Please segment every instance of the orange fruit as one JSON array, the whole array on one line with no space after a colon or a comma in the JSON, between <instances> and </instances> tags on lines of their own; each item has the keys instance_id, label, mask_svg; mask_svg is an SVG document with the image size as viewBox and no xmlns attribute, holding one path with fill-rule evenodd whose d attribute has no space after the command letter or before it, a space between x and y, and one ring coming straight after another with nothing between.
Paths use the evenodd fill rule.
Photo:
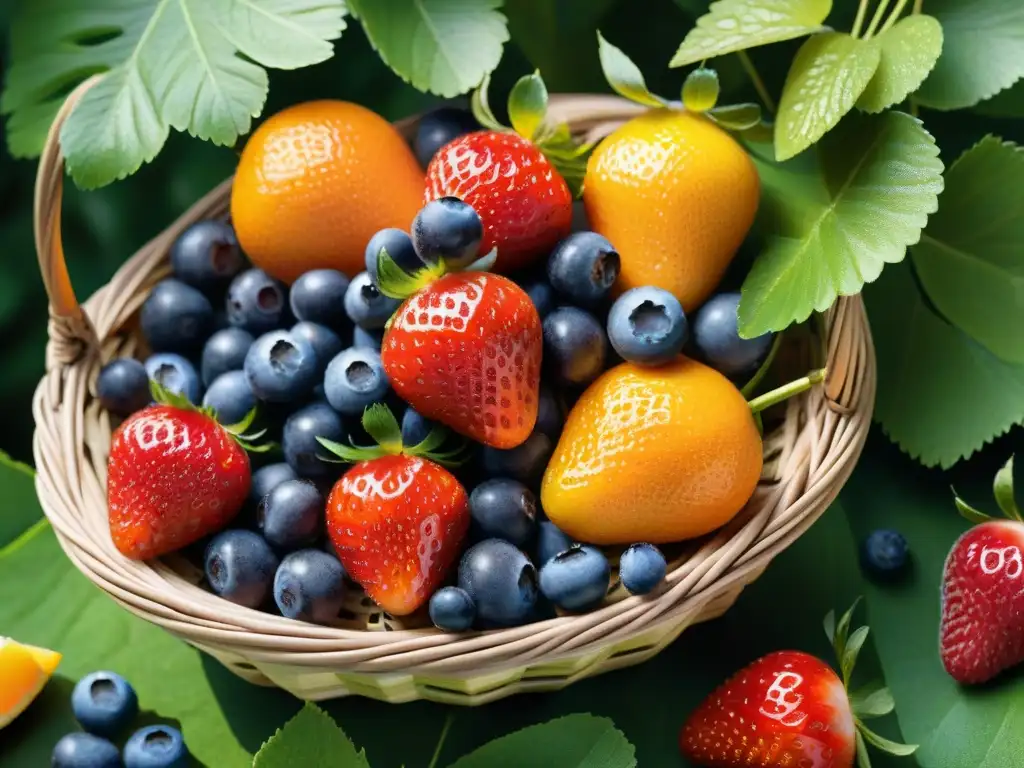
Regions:
<instances>
[{"instance_id":1,"label":"orange fruit","mask_svg":"<svg viewBox=\"0 0 1024 768\"><path fill-rule=\"evenodd\" d=\"M541 505L550 520L571 538L600 545L627 544L635 542L666 543L701 536L725 524L740 511L753 494L762 470L762 442L749 406L737 388L722 374L699 362L683 357L658 368L623 363L602 374L583 394L572 409L541 483Z\"/></svg>"},{"instance_id":2,"label":"orange fruit","mask_svg":"<svg viewBox=\"0 0 1024 768\"><path fill-rule=\"evenodd\" d=\"M61 659L61 653L18 643L8 638L0 638L0 728L4 727L28 707L42 689L53 673Z\"/></svg>"},{"instance_id":3,"label":"orange fruit","mask_svg":"<svg viewBox=\"0 0 1024 768\"><path fill-rule=\"evenodd\" d=\"M621 272L615 287L616 293L644 285L657 286L674 294L687 312L693 311L714 291L754 221L760 195L758 172L748 155L730 135L703 116L681 110L662 109L647 112L624 123L597 146L588 161L583 197L590 226L613 243L621 258Z\"/></svg>"},{"instance_id":4,"label":"orange fruit","mask_svg":"<svg viewBox=\"0 0 1024 768\"><path fill-rule=\"evenodd\" d=\"M231 192L231 218L239 243L254 265L287 284L304 272L316 268L333 268L353 276L365 269L364 254L368 241L380 228L395 227L408 230L423 201L424 173L407 143L391 124L369 109L350 102L323 100L298 104L274 114L253 132L241 153Z\"/></svg>"}]
</instances>

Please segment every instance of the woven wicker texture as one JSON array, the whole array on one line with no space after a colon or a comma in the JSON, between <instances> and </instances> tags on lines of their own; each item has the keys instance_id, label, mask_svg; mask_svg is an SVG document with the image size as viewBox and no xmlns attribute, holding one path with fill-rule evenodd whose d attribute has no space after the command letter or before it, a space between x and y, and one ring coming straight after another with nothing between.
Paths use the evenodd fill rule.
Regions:
<instances>
[{"instance_id":1,"label":"woven wicker texture","mask_svg":"<svg viewBox=\"0 0 1024 768\"><path fill-rule=\"evenodd\" d=\"M60 233L60 211L64 169L57 138L61 123L91 80L72 93L55 122L40 161L35 194L35 236L41 271L52 302L45 373L34 397L36 485L44 509L68 558L90 579L124 607L215 656L236 673L256 683L278 685L303 698L318 699L355 694L397 702L420 698L475 705L517 692L559 688L579 678L643 661L658 652L690 624L720 615L779 552L803 533L832 502L857 460L869 428L875 385L874 351L860 298L841 298L824 318L829 373L825 383L781 406L782 420L765 438L765 473L748 506L723 531L675 550L667 578L657 594L635 598L614 585L603 607L585 615L559 617L516 628L451 636L429 628L407 629L382 617L370 602L356 594L348 618L336 627L312 625L234 605L201 588L196 568L177 556L143 564L123 558L113 546L108 530L105 486L111 422L94 397L95 378L101 366L116 356L143 354L136 315L152 284L168 274L168 250L175 238L193 221L227 215L231 179L210 192L169 228L131 257L105 287L79 306L69 282ZM642 109L616 97L566 95L552 98L551 113L591 139L602 136ZM408 134L414 121L403 121L398 126Z\"/></svg>"}]
</instances>

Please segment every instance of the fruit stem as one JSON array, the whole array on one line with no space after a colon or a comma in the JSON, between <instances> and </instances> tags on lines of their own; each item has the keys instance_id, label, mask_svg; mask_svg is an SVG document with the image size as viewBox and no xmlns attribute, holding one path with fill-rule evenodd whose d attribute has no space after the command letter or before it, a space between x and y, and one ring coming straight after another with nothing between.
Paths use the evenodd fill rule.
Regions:
<instances>
[{"instance_id":1,"label":"fruit stem","mask_svg":"<svg viewBox=\"0 0 1024 768\"><path fill-rule=\"evenodd\" d=\"M877 34L882 34L896 23L907 4L908 0L899 0L895 8Z\"/></svg>"},{"instance_id":2,"label":"fruit stem","mask_svg":"<svg viewBox=\"0 0 1024 768\"><path fill-rule=\"evenodd\" d=\"M779 330L776 334L767 356L761 365L748 382L742 387L741 392L745 397L749 397L756 389L764 378L771 366L781 345L784 332Z\"/></svg>"},{"instance_id":3,"label":"fruit stem","mask_svg":"<svg viewBox=\"0 0 1024 768\"><path fill-rule=\"evenodd\" d=\"M773 115L776 110L776 106L765 85L758 71L746 51L741 50L736 54L743 68L751 80L754 87L764 104L767 111Z\"/></svg>"},{"instance_id":4,"label":"fruit stem","mask_svg":"<svg viewBox=\"0 0 1024 768\"><path fill-rule=\"evenodd\" d=\"M855 38L859 37L867 9L869 0L860 0L856 16L851 32L851 36ZM887 4L889 0L882 0L883 5Z\"/></svg>"},{"instance_id":5,"label":"fruit stem","mask_svg":"<svg viewBox=\"0 0 1024 768\"><path fill-rule=\"evenodd\" d=\"M807 376L800 378L750 400L748 404L752 412L756 414L795 395L808 390L813 386L824 381L827 371L825 367L810 372Z\"/></svg>"},{"instance_id":6,"label":"fruit stem","mask_svg":"<svg viewBox=\"0 0 1024 768\"><path fill-rule=\"evenodd\" d=\"M443 747L453 722L455 716L453 712L449 712L445 720L434 752L428 768L436 768Z\"/></svg>"},{"instance_id":7,"label":"fruit stem","mask_svg":"<svg viewBox=\"0 0 1024 768\"><path fill-rule=\"evenodd\" d=\"M890 0L881 0L864 35L865 40L871 38L875 33L884 15L890 4Z\"/></svg>"}]
</instances>

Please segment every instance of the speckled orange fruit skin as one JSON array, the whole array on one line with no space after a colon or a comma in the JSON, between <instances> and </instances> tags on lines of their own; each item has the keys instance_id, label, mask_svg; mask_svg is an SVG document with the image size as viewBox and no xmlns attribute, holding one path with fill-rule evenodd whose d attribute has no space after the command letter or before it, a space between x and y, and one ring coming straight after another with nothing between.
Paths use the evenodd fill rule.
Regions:
<instances>
[{"instance_id":1,"label":"speckled orange fruit skin","mask_svg":"<svg viewBox=\"0 0 1024 768\"><path fill-rule=\"evenodd\" d=\"M333 268L353 276L365 269L364 252L369 239L381 228L394 227L408 230L422 203L424 174L409 146L390 123L370 110L353 103L334 100L318 100L295 105L273 115L255 130L245 145L238 164L231 194L231 217L240 245L255 265L288 284L304 272L316 268Z\"/></svg>"},{"instance_id":2,"label":"speckled orange fruit skin","mask_svg":"<svg viewBox=\"0 0 1024 768\"><path fill-rule=\"evenodd\" d=\"M738 513L753 494L762 470L762 442L746 400L726 377L702 363L682 356L662 367L644 367L624 362L604 373L583 394L573 408L542 480L541 504L550 520L573 539L601 545L626 544L635 542L666 543L698 537L723 525Z\"/></svg>"},{"instance_id":3,"label":"speckled orange fruit skin","mask_svg":"<svg viewBox=\"0 0 1024 768\"><path fill-rule=\"evenodd\" d=\"M738 143L727 133L702 116L678 110L655 110L631 119L603 140L591 155L586 172L583 198L591 228L608 238L621 256L621 273L615 287L616 294L637 286L654 285L674 293L687 312L693 311L713 292L754 221L761 193L757 169Z\"/></svg>"}]
</instances>

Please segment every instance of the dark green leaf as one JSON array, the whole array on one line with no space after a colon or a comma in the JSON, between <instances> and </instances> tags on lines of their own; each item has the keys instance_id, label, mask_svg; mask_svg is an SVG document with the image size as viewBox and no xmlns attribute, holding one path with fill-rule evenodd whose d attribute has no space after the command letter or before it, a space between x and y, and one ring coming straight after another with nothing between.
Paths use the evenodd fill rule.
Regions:
<instances>
[{"instance_id":1,"label":"dark green leaf","mask_svg":"<svg viewBox=\"0 0 1024 768\"><path fill-rule=\"evenodd\" d=\"M857 107L868 112L879 112L903 101L918 88L935 65L941 53L943 40L942 27L936 19L924 14L917 14L902 19L877 37L881 46L881 53L879 67L857 102Z\"/></svg>"},{"instance_id":2,"label":"dark green leaf","mask_svg":"<svg viewBox=\"0 0 1024 768\"><path fill-rule=\"evenodd\" d=\"M1024 286L1024 216L1020 213L1024 206L1024 149L989 136L964 153L947 171L937 214L930 221L919 243L912 248L914 266L928 296L943 316L1005 361L1017 364L1024 363L1024 303L1020 299Z\"/></svg>"},{"instance_id":3,"label":"dark green leaf","mask_svg":"<svg viewBox=\"0 0 1024 768\"><path fill-rule=\"evenodd\" d=\"M974 107L975 112L988 116L1001 117L1024 118L1024 79L1020 79L1010 87L1000 92L990 99L981 102Z\"/></svg>"},{"instance_id":4,"label":"dark green leaf","mask_svg":"<svg viewBox=\"0 0 1024 768\"><path fill-rule=\"evenodd\" d=\"M801 47L789 70L779 105L775 134L775 150L777 159L784 161L798 154L816 142L836 125L852 108L871 80L879 65L881 46L877 39L863 40L839 32L827 32L811 36Z\"/></svg>"},{"instance_id":5,"label":"dark green leaf","mask_svg":"<svg viewBox=\"0 0 1024 768\"><path fill-rule=\"evenodd\" d=\"M642 73L626 54L606 40L598 30L597 36L600 62L604 74L610 86L621 96L643 105L655 108L664 106L668 103L662 98L651 93L648 89Z\"/></svg>"},{"instance_id":6,"label":"dark green leaf","mask_svg":"<svg viewBox=\"0 0 1024 768\"><path fill-rule=\"evenodd\" d=\"M538 72L519 79L510 92L508 102L508 111L511 124L515 131L525 138L533 140L545 119L548 101L548 93L543 80Z\"/></svg>"},{"instance_id":7,"label":"dark green leaf","mask_svg":"<svg viewBox=\"0 0 1024 768\"><path fill-rule=\"evenodd\" d=\"M0 475L3 491L0 495L0 552L23 532L40 519L41 515L35 493L34 470L27 465L13 459L0 450Z\"/></svg>"},{"instance_id":8,"label":"dark green leaf","mask_svg":"<svg viewBox=\"0 0 1024 768\"><path fill-rule=\"evenodd\" d=\"M682 93L682 103L687 110L700 113L708 111L714 107L718 99L720 87L717 74L713 69L705 68L699 68L690 72L684 82Z\"/></svg>"},{"instance_id":9,"label":"dark green leaf","mask_svg":"<svg viewBox=\"0 0 1024 768\"><path fill-rule=\"evenodd\" d=\"M823 627L830 644L834 644L835 640L836 626L835 610L830 610L826 615L823 621Z\"/></svg>"},{"instance_id":10,"label":"dark green leaf","mask_svg":"<svg viewBox=\"0 0 1024 768\"><path fill-rule=\"evenodd\" d=\"M993 486L993 492L998 505L1007 518L1022 521L1021 512L1017 505L1014 491L1013 468L1014 457L1011 455L995 476Z\"/></svg>"},{"instance_id":11,"label":"dark green leaf","mask_svg":"<svg viewBox=\"0 0 1024 768\"><path fill-rule=\"evenodd\" d=\"M266 742L255 756L252 768L285 768L289 766L307 766L311 768L370 768L364 750L358 750L344 732L329 715L312 703L308 701L304 707Z\"/></svg>"}]
</instances>

